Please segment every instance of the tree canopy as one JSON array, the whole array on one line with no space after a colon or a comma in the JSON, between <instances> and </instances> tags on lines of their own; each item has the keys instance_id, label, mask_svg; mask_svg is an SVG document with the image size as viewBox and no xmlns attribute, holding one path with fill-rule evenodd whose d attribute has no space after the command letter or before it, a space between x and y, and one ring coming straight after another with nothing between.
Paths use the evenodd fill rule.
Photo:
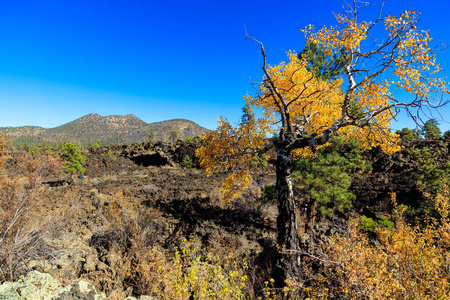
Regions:
<instances>
[{"instance_id":1,"label":"tree canopy","mask_svg":"<svg viewBox=\"0 0 450 300\"><path fill-rule=\"evenodd\" d=\"M288 51L287 60L271 67L266 60L266 52L262 43L249 36L247 37L259 43L262 52L264 77L258 85L257 93L246 97L246 103L262 110L263 117L253 124L240 124L235 128L223 117L219 119L219 128L206 134L205 145L198 152L201 164L208 174L221 170L235 170L224 183L224 191L228 199L238 195L237 191L247 187L250 177L245 167L251 160L252 156L267 150L264 139L269 133L278 133L280 143L284 141L286 150L294 155L312 155L309 147L325 144L333 133L340 133L361 143L365 149L380 145L386 153L400 150L397 145L398 135L390 131L391 120L403 109L415 120L419 121L420 113L425 107L432 108L441 106L445 102L433 100L432 95L448 93L445 78L438 76L441 69L435 58L434 51L429 45L432 40L428 32L417 29L420 12L406 11L398 16L381 17L381 13L374 22L358 21L360 7L355 5L346 15L336 14L338 26L322 28L316 32L311 24L303 30L308 45L315 45L311 52L317 52L323 57L325 52L330 58L338 55L347 58L344 75L328 80L326 76L316 76L314 69L309 65L312 55L299 56L292 51ZM407 91L409 97L397 98L396 91ZM250 133L243 137L244 127L252 126Z\"/></svg>"},{"instance_id":2,"label":"tree canopy","mask_svg":"<svg viewBox=\"0 0 450 300\"><path fill-rule=\"evenodd\" d=\"M428 139L438 139L440 136L441 138L442 133L439 127L438 128L439 122L435 119L431 119L426 121L423 127L423 133L425 138Z\"/></svg>"},{"instance_id":3,"label":"tree canopy","mask_svg":"<svg viewBox=\"0 0 450 300\"><path fill-rule=\"evenodd\" d=\"M233 127L224 117L219 118L219 127L205 135L203 145L196 151L200 165L209 176L214 172L228 172L222 188L225 199L230 200L239 196L252 180L249 168L254 157L265 153L272 148L276 149L276 185L279 214L277 218L278 236L277 241L283 256L278 265L283 275L280 281L297 281L302 274L300 241L297 228L297 221L291 177L292 159L296 156L314 156L314 150L326 144L333 135L340 134L343 138L358 141L362 150L378 146L387 153L398 151L399 136L390 130L391 121L403 110L418 123L423 113L446 104L440 96L449 93L445 77L439 77L440 67L435 58L434 49L429 44L432 40L428 32L418 29L419 12L405 11L398 16L382 16L382 8L373 22L359 21L359 13L367 4L353 0L353 6L349 6L345 13L336 15L337 25L316 30L312 24L303 29L306 44L316 45L321 54L329 56L322 61L335 61L339 55L345 58L342 76L318 76L318 72L327 71L320 66L316 72L310 63L315 57L308 55L298 56L294 51L288 51L287 60L276 65L269 65L263 43L247 34L247 38L257 43L260 47L263 59L262 68L264 75L261 82L257 83L257 93L245 97L246 105L259 109L263 116L252 122L243 122ZM268 143L266 137L275 134L277 138Z\"/></svg>"}]
</instances>

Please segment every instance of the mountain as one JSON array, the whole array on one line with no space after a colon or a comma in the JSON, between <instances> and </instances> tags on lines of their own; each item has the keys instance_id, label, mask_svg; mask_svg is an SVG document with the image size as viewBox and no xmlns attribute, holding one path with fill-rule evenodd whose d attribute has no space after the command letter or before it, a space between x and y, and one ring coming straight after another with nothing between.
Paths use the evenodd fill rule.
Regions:
<instances>
[{"instance_id":1,"label":"mountain","mask_svg":"<svg viewBox=\"0 0 450 300\"><path fill-rule=\"evenodd\" d=\"M178 131L180 139L184 139L203 135L208 130L191 121L183 119L176 119L153 123L148 124L132 114L126 115L113 115L103 117L97 114L93 113L57 127L47 129L35 126L13 127L6 127L0 128L0 133L3 132L6 138L12 140L12 146L19 145L26 143L38 145L44 142L49 143L55 143L65 141L72 142L83 145L93 144L98 141L103 145L114 144L112 143L128 144L136 142L148 141L150 132L155 132L155 140L169 140L171 131Z\"/></svg>"}]
</instances>

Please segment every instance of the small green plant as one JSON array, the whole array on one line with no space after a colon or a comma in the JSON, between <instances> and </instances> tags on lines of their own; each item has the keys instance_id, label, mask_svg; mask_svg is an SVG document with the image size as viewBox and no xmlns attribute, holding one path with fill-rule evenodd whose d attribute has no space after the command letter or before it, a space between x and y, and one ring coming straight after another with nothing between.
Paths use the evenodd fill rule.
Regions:
<instances>
[{"instance_id":1,"label":"small green plant","mask_svg":"<svg viewBox=\"0 0 450 300\"><path fill-rule=\"evenodd\" d=\"M265 200L272 200L276 198L277 197L277 193L275 184L270 184L272 185L265 185L264 188L264 196Z\"/></svg>"},{"instance_id":2,"label":"small green plant","mask_svg":"<svg viewBox=\"0 0 450 300\"><path fill-rule=\"evenodd\" d=\"M173 141L171 142L175 142L179 139L180 133L180 132L176 130L170 130L169 135L169 140Z\"/></svg>"},{"instance_id":3,"label":"small green plant","mask_svg":"<svg viewBox=\"0 0 450 300\"><path fill-rule=\"evenodd\" d=\"M153 131L152 130L148 136L149 137L149 141L152 145L155 141L156 133Z\"/></svg>"},{"instance_id":4,"label":"small green plant","mask_svg":"<svg viewBox=\"0 0 450 300\"><path fill-rule=\"evenodd\" d=\"M263 169L266 169L268 165L267 155L265 154L264 154L254 157L252 162L251 163L252 166L255 167L259 167Z\"/></svg>"},{"instance_id":5,"label":"small green plant","mask_svg":"<svg viewBox=\"0 0 450 300\"><path fill-rule=\"evenodd\" d=\"M29 147L28 151L30 154L34 154L38 153L41 149L38 147L36 147L33 143L31 147Z\"/></svg>"},{"instance_id":6,"label":"small green plant","mask_svg":"<svg viewBox=\"0 0 450 300\"><path fill-rule=\"evenodd\" d=\"M445 183L450 182L450 161L446 161L441 163L438 162L438 158L441 156L441 152L433 152L426 148L421 149L413 149L409 150L409 153L415 161L419 163L419 167L420 171L418 175L419 184L424 191L434 196L441 190Z\"/></svg>"},{"instance_id":7,"label":"small green plant","mask_svg":"<svg viewBox=\"0 0 450 300\"><path fill-rule=\"evenodd\" d=\"M180 163L182 167L189 168L191 168L193 166L193 162L190 156L186 154L183 158L182 162Z\"/></svg>"},{"instance_id":8,"label":"small green plant","mask_svg":"<svg viewBox=\"0 0 450 300\"><path fill-rule=\"evenodd\" d=\"M93 146L95 148L100 148L101 146L101 145L100 141L96 141Z\"/></svg>"},{"instance_id":9,"label":"small green plant","mask_svg":"<svg viewBox=\"0 0 450 300\"><path fill-rule=\"evenodd\" d=\"M343 212L353 207L352 203L357 197L349 191L353 179L360 175L366 171L371 170L370 164L366 163L362 156L363 152L357 142L350 140L345 141L344 137L338 135L331 138L328 145L317 150L316 157L299 158L294 163L296 171L292 174L293 181L296 185L297 191L308 193L312 200L317 201L321 215L333 216L336 212Z\"/></svg>"},{"instance_id":10,"label":"small green plant","mask_svg":"<svg viewBox=\"0 0 450 300\"><path fill-rule=\"evenodd\" d=\"M112 156L114 155L114 151L110 149L109 151L108 149L107 155Z\"/></svg>"},{"instance_id":11,"label":"small green plant","mask_svg":"<svg viewBox=\"0 0 450 300\"><path fill-rule=\"evenodd\" d=\"M191 142L193 140L192 137L188 136L187 138L186 136L186 141Z\"/></svg>"},{"instance_id":12,"label":"small green plant","mask_svg":"<svg viewBox=\"0 0 450 300\"><path fill-rule=\"evenodd\" d=\"M372 218L364 216L360 216L359 222L359 226L368 231L372 231L373 232L378 228L385 229L389 230L393 228L394 224L394 222L390 220L388 216L383 216L378 220L373 220Z\"/></svg>"},{"instance_id":13,"label":"small green plant","mask_svg":"<svg viewBox=\"0 0 450 300\"><path fill-rule=\"evenodd\" d=\"M416 129L412 130L408 128L403 128L401 131L399 130L398 129L396 133L400 135L404 138L410 141L412 141L416 140L420 138L420 131Z\"/></svg>"}]
</instances>

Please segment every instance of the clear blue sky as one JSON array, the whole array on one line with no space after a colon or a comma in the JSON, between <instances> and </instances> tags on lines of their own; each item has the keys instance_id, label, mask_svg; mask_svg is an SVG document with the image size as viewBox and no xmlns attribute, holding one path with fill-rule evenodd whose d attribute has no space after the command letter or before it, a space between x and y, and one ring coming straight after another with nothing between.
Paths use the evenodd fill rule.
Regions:
<instances>
[{"instance_id":1,"label":"clear blue sky","mask_svg":"<svg viewBox=\"0 0 450 300\"><path fill-rule=\"evenodd\" d=\"M284 60L286 51L290 49L300 51L305 43L299 30L311 23L317 27L336 24L332 12L341 13L343 0L317 1L299 0L295 1L265 0L240 1L226 0L201 1L105 0L47 0L43 1L19 0L1 0L0 8L0 126L14 126L35 125L48 128L57 126L90 113L96 113L103 116L115 114L134 114L146 122L155 122L175 118L187 118L209 129L216 128L216 118L222 115L236 123L241 115L244 94L254 92L250 81L259 81L262 75L260 51L257 44L245 39L244 26L250 34L264 43L271 65ZM422 9L421 28L429 30L435 40L450 45L449 0L426 1L420 0L387 0L384 14L398 14L405 9ZM438 54L442 68L450 70L450 49ZM395 124L393 128L412 127L412 122L400 117L401 124ZM441 111L450 122L450 107ZM449 124L442 123L441 130L450 129ZM369 13L363 17L372 18Z\"/></svg>"}]
</instances>

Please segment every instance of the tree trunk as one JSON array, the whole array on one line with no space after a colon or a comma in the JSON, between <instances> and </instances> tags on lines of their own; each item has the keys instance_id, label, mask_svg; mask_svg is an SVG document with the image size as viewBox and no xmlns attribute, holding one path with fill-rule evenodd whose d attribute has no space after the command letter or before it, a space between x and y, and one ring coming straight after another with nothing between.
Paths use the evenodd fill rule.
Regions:
<instances>
[{"instance_id":1,"label":"tree trunk","mask_svg":"<svg viewBox=\"0 0 450 300\"><path fill-rule=\"evenodd\" d=\"M277 265L280 268L277 273L278 281L281 281L281 285L287 280L294 282L300 281L301 267L301 256L299 252L300 242L297 226L297 217L295 207L291 177L291 158L289 153L281 147L277 150L277 160L276 171L277 179L276 186L278 195L278 206L279 214L277 220L278 238L278 243L281 253L281 257Z\"/></svg>"}]
</instances>

